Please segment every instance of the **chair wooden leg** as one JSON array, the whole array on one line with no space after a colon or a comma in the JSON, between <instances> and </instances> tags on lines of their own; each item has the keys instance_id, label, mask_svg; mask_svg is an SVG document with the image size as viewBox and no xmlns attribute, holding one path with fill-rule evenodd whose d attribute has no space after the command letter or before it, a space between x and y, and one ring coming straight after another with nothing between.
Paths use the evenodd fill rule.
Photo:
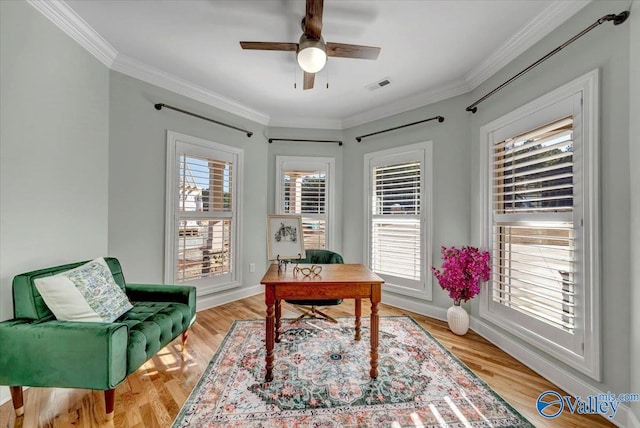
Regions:
<instances>
[{"instance_id":1,"label":"chair wooden leg","mask_svg":"<svg viewBox=\"0 0 640 428\"><path fill-rule=\"evenodd\" d=\"M302 315L290 321L291 324L295 323L301 320L306 317L317 319L323 319L335 323L339 322L334 318L314 306L309 307L294 305L298 310L302 312Z\"/></svg>"},{"instance_id":2,"label":"chair wooden leg","mask_svg":"<svg viewBox=\"0 0 640 428\"><path fill-rule=\"evenodd\" d=\"M294 324L298 322L304 318L306 314L303 314L298 317L294 319L289 321L290 324Z\"/></svg>"},{"instance_id":3,"label":"chair wooden leg","mask_svg":"<svg viewBox=\"0 0 640 428\"><path fill-rule=\"evenodd\" d=\"M115 389L109 389L104 391L105 401L105 406L106 416L107 420L113 420L114 415L115 393Z\"/></svg>"},{"instance_id":4,"label":"chair wooden leg","mask_svg":"<svg viewBox=\"0 0 640 428\"><path fill-rule=\"evenodd\" d=\"M292 324L296 323L301 320L306 316L313 318L315 318L315 317L312 310L310 310L311 308L304 307L302 306L294 305L298 310L302 312L302 315L290 321L289 323Z\"/></svg>"},{"instance_id":5,"label":"chair wooden leg","mask_svg":"<svg viewBox=\"0 0 640 428\"><path fill-rule=\"evenodd\" d=\"M10 391L14 408L15 409L16 417L20 417L24 415L24 410L23 391L22 386L10 386Z\"/></svg>"},{"instance_id":6,"label":"chair wooden leg","mask_svg":"<svg viewBox=\"0 0 640 428\"><path fill-rule=\"evenodd\" d=\"M338 323L338 321L334 318L327 314L321 311L314 307L313 310L313 312L318 314L325 318L325 319L334 323Z\"/></svg>"}]
</instances>

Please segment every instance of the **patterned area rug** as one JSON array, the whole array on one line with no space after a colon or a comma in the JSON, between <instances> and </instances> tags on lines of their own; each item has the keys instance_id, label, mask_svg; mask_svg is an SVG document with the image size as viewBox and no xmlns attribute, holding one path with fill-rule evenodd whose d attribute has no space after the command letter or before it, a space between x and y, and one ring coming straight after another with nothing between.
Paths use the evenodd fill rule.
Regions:
<instances>
[{"instance_id":1,"label":"patterned area rug","mask_svg":"<svg viewBox=\"0 0 640 428\"><path fill-rule=\"evenodd\" d=\"M274 381L264 384L265 369L264 320L236 321L178 415L173 427L425 427L433 426L534 427L529 422L486 385L410 317L380 317L379 376L376 381L369 378L370 361L369 318L362 318L362 341L354 341L354 318L341 318L339 324L316 320L290 324L284 319L282 341L275 346Z\"/></svg>"}]
</instances>

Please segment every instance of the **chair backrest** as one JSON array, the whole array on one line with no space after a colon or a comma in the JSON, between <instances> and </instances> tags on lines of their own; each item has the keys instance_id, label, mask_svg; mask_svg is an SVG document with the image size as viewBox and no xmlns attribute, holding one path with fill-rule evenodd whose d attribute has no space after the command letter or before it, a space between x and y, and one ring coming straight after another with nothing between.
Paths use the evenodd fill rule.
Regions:
<instances>
[{"instance_id":1,"label":"chair backrest","mask_svg":"<svg viewBox=\"0 0 640 428\"><path fill-rule=\"evenodd\" d=\"M343 259L341 255L332 251L323 249L309 249L305 251L306 257L300 261L300 263L323 264L342 264L344 263Z\"/></svg>"},{"instance_id":2,"label":"chair backrest","mask_svg":"<svg viewBox=\"0 0 640 428\"><path fill-rule=\"evenodd\" d=\"M20 274L14 277L12 286L13 290L14 318L30 319L37 320L53 316L37 289L34 279L52 276L73 269L86 263L91 260L85 261L51 267ZM124 291L126 286L120 263L117 259L113 258L105 257L105 260L109 267L116 282Z\"/></svg>"}]
</instances>

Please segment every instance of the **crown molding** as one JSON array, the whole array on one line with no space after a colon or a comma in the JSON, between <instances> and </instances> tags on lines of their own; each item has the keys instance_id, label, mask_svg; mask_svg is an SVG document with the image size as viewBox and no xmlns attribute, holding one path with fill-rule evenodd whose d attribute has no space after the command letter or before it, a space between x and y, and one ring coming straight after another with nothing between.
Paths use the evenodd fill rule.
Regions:
<instances>
[{"instance_id":1,"label":"crown molding","mask_svg":"<svg viewBox=\"0 0 640 428\"><path fill-rule=\"evenodd\" d=\"M266 114L260 112L247 107L233 100L224 97L203 87L194 84L186 80L165 72L161 70L127 56L119 54L112 65L111 69L143 81L201 102L239 116L253 121L263 125L268 125L270 117Z\"/></svg>"},{"instance_id":2,"label":"crown molding","mask_svg":"<svg viewBox=\"0 0 640 428\"><path fill-rule=\"evenodd\" d=\"M439 101L457 96L471 91L470 87L463 79L446 86L425 91L383 106L360 113L347 118L343 119L341 128L346 129L370 122L388 117L431 104Z\"/></svg>"},{"instance_id":3,"label":"crown molding","mask_svg":"<svg viewBox=\"0 0 640 428\"><path fill-rule=\"evenodd\" d=\"M103 38L66 3L62 0L27 0L29 4L37 10L110 69L121 72L135 78L185 96L256 122L263 125L269 125L269 116L245 106L233 100L224 97L207 89L170 74L139 61L121 54Z\"/></svg>"},{"instance_id":4,"label":"crown molding","mask_svg":"<svg viewBox=\"0 0 640 428\"><path fill-rule=\"evenodd\" d=\"M304 117L295 117L287 115L280 117L272 114L269 123L270 127L300 128L309 129L323 129L340 130L342 129L342 119L322 118L314 118L306 116Z\"/></svg>"},{"instance_id":5,"label":"crown molding","mask_svg":"<svg viewBox=\"0 0 640 428\"><path fill-rule=\"evenodd\" d=\"M27 0L27 2L79 44L101 62L110 69L118 53L114 47L112 46L103 38L63 1L59 0Z\"/></svg>"},{"instance_id":6,"label":"crown molding","mask_svg":"<svg viewBox=\"0 0 640 428\"><path fill-rule=\"evenodd\" d=\"M266 126L329 129L346 129L421 107L471 91L587 5L591 0L555 1L520 31L506 42L462 80L440 88L425 91L398 101L342 119L316 119L305 117L272 117L268 114L253 109L203 87L121 54L103 38L62 0L27 0L27 2L41 13L110 69L177 93Z\"/></svg>"},{"instance_id":7,"label":"crown molding","mask_svg":"<svg viewBox=\"0 0 640 428\"><path fill-rule=\"evenodd\" d=\"M593 0L575 0L573 1L556 1L550 5L486 59L477 67L464 77L472 91L494 74L550 33Z\"/></svg>"}]
</instances>

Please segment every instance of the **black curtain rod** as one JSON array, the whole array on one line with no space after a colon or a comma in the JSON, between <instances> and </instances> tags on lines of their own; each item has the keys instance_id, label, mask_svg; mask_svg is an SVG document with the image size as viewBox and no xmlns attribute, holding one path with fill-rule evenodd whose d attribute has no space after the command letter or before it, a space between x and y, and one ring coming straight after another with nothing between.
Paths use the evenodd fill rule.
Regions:
<instances>
[{"instance_id":1,"label":"black curtain rod","mask_svg":"<svg viewBox=\"0 0 640 428\"><path fill-rule=\"evenodd\" d=\"M613 14L605 15L576 35L526 68L485 95L474 103L467 107L466 110L476 114L478 104L479 104L509 84L543 62L587 33L598 26L608 21L613 21L614 25L619 25L626 21L630 14L630 11L624 11L617 15Z\"/></svg>"},{"instance_id":2,"label":"black curtain rod","mask_svg":"<svg viewBox=\"0 0 640 428\"><path fill-rule=\"evenodd\" d=\"M251 137L253 134L253 132L242 129L210 118L203 116L172 106L162 103L158 103L154 105L156 110L160 110L164 107L170 109L208 121L245 133L246 133L247 137Z\"/></svg>"},{"instance_id":3,"label":"black curtain rod","mask_svg":"<svg viewBox=\"0 0 640 428\"><path fill-rule=\"evenodd\" d=\"M395 127L383 130L368 134L356 137L357 142L361 142L363 138L399 129L429 121L436 120L441 123L445 120L443 116L435 116L430 118Z\"/></svg>"},{"instance_id":4,"label":"black curtain rod","mask_svg":"<svg viewBox=\"0 0 640 428\"><path fill-rule=\"evenodd\" d=\"M309 142L330 143L337 143L340 147L344 143L340 140L330 140L308 139L301 139L279 138L269 138L267 142L271 143L275 141L282 141L303 142Z\"/></svg>"}]
</instances>

